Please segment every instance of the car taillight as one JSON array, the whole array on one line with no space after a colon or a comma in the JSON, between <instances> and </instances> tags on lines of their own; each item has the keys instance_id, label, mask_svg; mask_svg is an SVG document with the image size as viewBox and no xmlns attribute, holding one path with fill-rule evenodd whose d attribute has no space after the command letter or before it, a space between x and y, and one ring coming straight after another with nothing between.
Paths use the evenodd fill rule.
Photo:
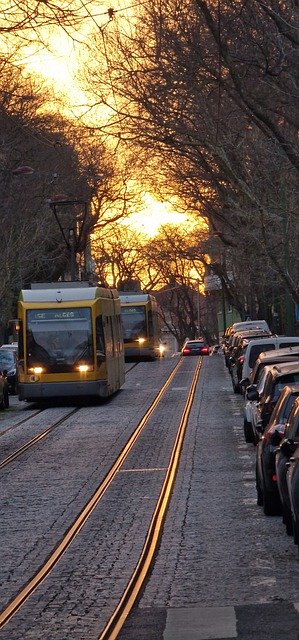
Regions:
<instances>
[{"instance_id":1,"label":"car taillight","mask_svg":"<svg viewBox=\"0 0 299 640\"><path fill-rule=\"evenodd\" d=\"M183 349L183 353L190 353L191 351L191 349L185 348Z\"/></svg>"},{"instance_id":2,"label":"car taillight","mask_svg":"<svg viewBox=\"0 0 299 640\"><path fill-rule=\"evenodd\" d=\"M272 480L273 482L277 482L277 475L275 474L272 475Z\"/></svg>"},{"instance_id":3,"label":"car taillight","mask_svg":"<svg viewBox=\"0 0 299 640\"><path fill-rule=\"evenodd\" d=\"M241 355L238 359L238 362L241 364L243 364L245 357L243 354L242 357Z\"/></svg>"},{"instance_id":4,"label":"car taillight","mask_svg":"<svg viewBox=\"0 0 299 640\"><path fill-rule=\"evenodd\" d=\"M209 351L208 347L204 347L201 349L201 353L205 354L209 353Z\"/></svg>"}]
</instances>

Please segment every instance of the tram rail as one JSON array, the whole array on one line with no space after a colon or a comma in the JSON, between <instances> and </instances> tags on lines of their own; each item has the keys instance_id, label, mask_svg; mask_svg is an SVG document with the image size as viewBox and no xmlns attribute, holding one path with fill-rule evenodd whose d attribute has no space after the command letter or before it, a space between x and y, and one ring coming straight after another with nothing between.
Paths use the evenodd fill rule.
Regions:
<instances>
[{"instance_id":1,"label":"tram rail","mask_svg":"<svg viewBox=\"0 0 299 640\"><path fill-rule=\"evenodd\" d=\"M39 442L48 435L56 428L61 425L81 408L77 407L69 412L64 416L43 430L14 451L8 456L2 460L0 460L0 470L21 456L25 452ZM37 410L29 416L12 424L6 429L0 432L0 438L9 432L25 424L46 410L45 407ZM134 362L134 364L126 368L126 375L139 364Z\"/></svg>"},{"instance_id":2,"label":"tram rail","mask_svg":"<svg viewBox=\"0 0 299 640\"><path fill-rule=\"evenodd\" d=\"M201 365L203 359L199 358L195 368L181 415L177 420L178 424L173 439L173 443L163 482L159 493L139 560L115 609L103 627L99 636L99 640L112 640L116 637L138 596L151 565L159 539L178 466L183 442ZM44 563L26 583L4 608L0 615L0 628L6 625L39 586L47 577L79 533L88 519L99 504L107 490L111 485L126 459L135 446L155 410L159 410L159 404L168 389L179 371L183 361L179 360L122 449L92 496L70 526L64 536L56 545L52 552Z\"/></svg>"},{"instance_id":3,"label":"tram rail","mask_svg":"<svg viewBox=\"0 0 299 640\"><path fill-rule=\"evenodd\" d=\"M45 409L38 409L33 413L25 418L14 423L7 428L0 432L0 437L1 439L4 435L29 421L37 415L41 413Z\"/></svg>"},{"instance_id":4,"label":"tram rail","mask_svg":"<svg viewBox=\"0 0 299 640\"><path fill-rule=\"evenodd\" d=\"M79 411L79 406L70 411L64 416L52 424L32 438L0 462L0 469L4 468L10 463L17 459L24 453L47 436L55 429L60 426L65 422L73 415ZM17 424L23 424L21 422Z\"/></svg>"}]
</instances>

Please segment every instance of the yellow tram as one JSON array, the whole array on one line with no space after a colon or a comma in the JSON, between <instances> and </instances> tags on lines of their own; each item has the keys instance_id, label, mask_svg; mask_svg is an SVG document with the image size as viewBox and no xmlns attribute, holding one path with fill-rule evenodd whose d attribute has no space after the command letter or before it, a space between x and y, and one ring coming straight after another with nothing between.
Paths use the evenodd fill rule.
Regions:
<instances>
[{"instance_id":1,"label":"yellow tram","mask_svg":"<svg viewBox=\"0 0 299 640\"><path fill-rule=\"evenodd\" d=\"M116 290L91 286L84 282L61 282L57 283L36 283L31 285L31 289L21 291L18 304L19 327L19 382L18 387L20 400L36 401L58 397L81 397L85 396L105 398L118 390L124 382L124 351L119 296Z\"/></svg>"},{"instance_id":2,"label":"yellow tram","mask_svg":"<svg viewBox=\"0 0 299 640\"><path fill-rule=\"evenodd\" d=\"M126 360L139 360L143 359L154 360L162 355L162 349L160 337L160 326L158 314L158 307L156 299L153 295L145 293L138 293L130 292L128 293L120 292L121 309L125 354Z\"/></svg>"}]
</instances>

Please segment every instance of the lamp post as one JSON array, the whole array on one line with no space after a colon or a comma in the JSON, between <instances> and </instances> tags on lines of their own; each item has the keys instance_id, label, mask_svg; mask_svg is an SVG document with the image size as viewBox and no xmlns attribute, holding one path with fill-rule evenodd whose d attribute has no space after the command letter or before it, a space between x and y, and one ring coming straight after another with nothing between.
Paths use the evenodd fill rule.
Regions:
<instances>
[{"instance_id":1,"label":"lamp post","mask_svg":"<svg viewBox=\"0 0 299 640\"><path fill-rule=\"evenodd\" d=\"M71 281L74 281L78 279L78 273L77 254L80 247L83 234L86 224L88 209L87 202L84 200L69 200L66 196L60 195L50 199L49 204L59 228L70 255L70 271ZM80 221L76 218L75 225L68 229L68 233L67 235L61 220L59 213L59 209L63 210L70 207L75 207L80 206L82 212Z\"/></svg>"}]
</instances>

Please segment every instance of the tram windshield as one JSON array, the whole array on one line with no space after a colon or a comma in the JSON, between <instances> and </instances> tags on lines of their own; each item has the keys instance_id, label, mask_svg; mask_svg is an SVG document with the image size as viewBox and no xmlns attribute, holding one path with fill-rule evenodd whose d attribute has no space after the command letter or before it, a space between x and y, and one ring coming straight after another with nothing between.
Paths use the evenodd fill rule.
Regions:
<instances>
[{"instance_id":1,"label":"tram windshield","mask_svg":"<svg viewBox=\"0 0 299 640\"><path fill-rule=\"evenodd\" d=\"M121 316L123 328L124 343L134 340L138 340L140 338L146 338L147 334L146 325L146 312L145 307L129 305L121 308Z\"/></svg>"},{"instance_id":2,"label":"tram windshield","mask_svg":"<svg viewBox=\"0 0 299 640\"><path fill-rule=\"evenodd\" d=\"M41 309L27 310L27 364L29 368L39 366L52 373L61 373L75 370L82 364L93 365L92 332L91 310L87 308L69 308L67 309Z\"/></svg>"}]
</instances>

